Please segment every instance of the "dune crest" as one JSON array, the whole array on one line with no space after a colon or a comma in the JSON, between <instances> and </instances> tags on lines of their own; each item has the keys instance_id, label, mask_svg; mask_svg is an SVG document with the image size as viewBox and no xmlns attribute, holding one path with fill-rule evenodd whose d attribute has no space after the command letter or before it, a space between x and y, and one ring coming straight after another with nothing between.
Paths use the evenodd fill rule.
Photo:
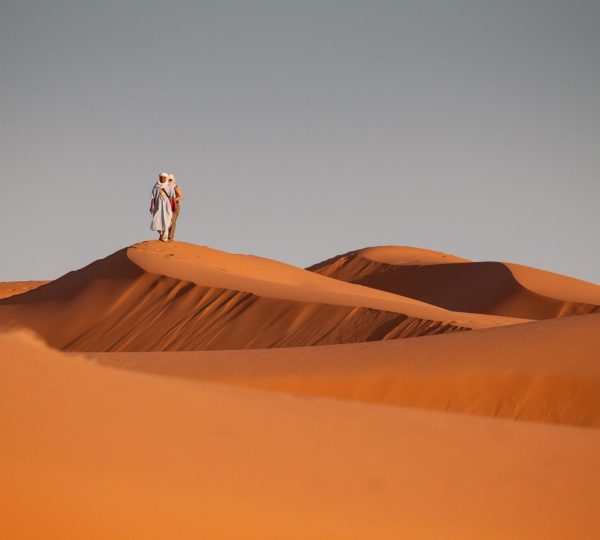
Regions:
<instances>
[{"instance_id":1,"label":"dune crest","mask_svg":"<svg viewBox=\"0 0 600 540\"><path fill-rule=\"evenodd\" d=\"M516 319L456 313L387 292L342 282L275 261L251 256L229 254L193 244L177 243L144 242L118 252L39 288L18 296L0 300L0 324L32 328L56 348L74 351L147 351L261 348L343 343L412 337L522 322Z\"/></svg>"},{"instance_id":2,"label":"dune crest","mask_svg":"<svg viewBox=\"0 0 600 540\"><path fill-rule=\"evenodd\" d=\"M375 248L325 263L320 270L395 284L394 275L418 291L488 312L471 314L442 308L389 291L349 282L258 257L230 254L191 244L146 242L127 248L38 288L0 300L0 324L32 328L0 335L0 479L0 538L33 538L105 538L261 540L443 538L530 539L600 537L597 503L600 481L600 313L538 321L492 314L501 312L554 317L593 309L594 286L515 265L471 262L441 253L413 249ZM558 282L570 296L552 297ZM65 354L45 344L67 350L96 352Z\"/></svg>"},{"instance_id":3,"label":"dune crest","mask_svg":"<svg viewBox=\"0 0 600 540\"><path fill-rule=\"evenodd\" d=\"M406 246L376 246L360 250L362 256L372 261L394 265L422 265L460 263L473 262L470 260L453 255L426 249Z\"/></svg>"},{"instance_id":4,"label":"dune crest","mask_svg":"<svg viewBox=\"0 0 600 540\"><path fill-rule=\"evenodd\" d=\"M427 250L397 246L386 246L362 249L344 254L311 266L307 270L344 281L391 292L454 311L495 315L539 320L600 311L600 286L550 272L512 263L488 262L474 262L454 256Z\"/></svg>"}]
</instances>

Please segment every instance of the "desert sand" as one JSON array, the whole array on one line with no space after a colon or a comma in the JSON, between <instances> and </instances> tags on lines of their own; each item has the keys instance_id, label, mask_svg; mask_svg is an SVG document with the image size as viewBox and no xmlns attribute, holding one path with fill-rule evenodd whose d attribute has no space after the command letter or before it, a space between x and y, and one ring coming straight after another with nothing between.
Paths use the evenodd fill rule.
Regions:
<instances>
[{"instance_id":1,"label":"desert sand","mask_svg":"<svg viewBox=\"0 0 600 540\"><path fill-rule=\"evenodd\" d=\"M146 353L95 353L91 356L103 364L158 374L310 395L416 407L553 423L600 427L600 313L454 334L380 342L277 350Z\"/></svg>"},{"instance_id":2,"label":"desert sand","mask_svg":"<svg viewBox=\"0 0 600 540\"><path fill-rule=\"evenodd\" d=\"M596 538L600 533L597 502L600 495L599 430L514 421L319 398L306 399L279 393L142 375L95 365L80 357L54 352L23 333L0 336L2 354L0 425L3 436L1 454L0 531L3 538L88 539L172 538L251 539L366 538L389 539Z\"/></svg>"},{"instance_id":3,"label":"desert sand","mask_svg":"<svg viewBox=\"0 0 600 540\"><path fill-rule=\"evenodd\" d=\"M474 262L454 256L428 250L398 246L384 246L354 251L314 265L308 270L345 281L395 293L455 311L490 314L529 319L545 319L600 311L600 287L590 283L553 273L517 264L496 262Z\"/></svg>"},{"instance_id":4,"label":"desert sand","mask_svg":"<svg viewBox=\"0 0 600 540\"><path fill-rule=\"evenodd\" d=\"M122 538L293 539L584 539L600 537L600 322L598 286L540 270L507 263L481 263L427 250L400 247L370 248L334 258L304 270L281 262L182 243L142 242L34 289L11 285L12 296L0 300L0 478L0 539Z\"/></svg>"},{"instance_id":5,"label":"desert sand","mask_svg":"<svg viewBox=\"0 0 600 540\"><path fill-rule=\"evenodd\" d=\"M275 261L252 256L234 255L205 247L182 243L145 242L119 252L28 293L0 300L0 324L29 327L45 338L51 346L70 351L136 351L264 348L331 344L410 337L523 322L523 319L454 312L388 292L347 283Z\"/></svg>"},{"instance_id":6,"label":"desert sand","mask_svg":"<svg viewBox=\"0 0 600 540\"><path fill-rule=\"evenodd\" d=\"M0 282L0 299L5 298L26 292L48 283L48 281L18 281L16 282Z\"/></svg>"}]
</instances>

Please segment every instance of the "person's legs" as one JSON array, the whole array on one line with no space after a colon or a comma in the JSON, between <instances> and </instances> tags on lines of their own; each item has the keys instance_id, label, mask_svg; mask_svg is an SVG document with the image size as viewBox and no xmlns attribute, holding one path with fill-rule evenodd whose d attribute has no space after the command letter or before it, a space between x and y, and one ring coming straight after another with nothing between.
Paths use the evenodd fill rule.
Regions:
<instances>
[{"instance_id":1,"label":"person's legs","mask_svg":"<svg viewBox=\"0 0 600 540\"><path fill-rule=\"evenodd\" d=\"M170 240L174 240L174 237L176 229L176 224L179 213L179 208L176 208L172 216L171 226L169 230L168 239Z\"/></svg>"}]
</instances>

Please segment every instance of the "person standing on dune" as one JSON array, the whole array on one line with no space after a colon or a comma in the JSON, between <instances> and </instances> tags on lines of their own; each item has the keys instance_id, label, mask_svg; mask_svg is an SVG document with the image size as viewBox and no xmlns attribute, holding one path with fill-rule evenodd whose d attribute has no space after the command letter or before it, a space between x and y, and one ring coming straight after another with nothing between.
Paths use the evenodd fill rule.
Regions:
<instances>
[{"instance_id":1,"label":"person standing on dune","mask_svg":"<svg viewBox=\"0 0 600 540\"><path fill-rule=\"evenodd\" d=\"M174 240L176 228L177 219L179 215L180 209L180 202L183 198L182 192L179 185L176 182L174 174L169 174L169 185L171 189L171 207L173 212L172 217L171 225L169 229L168 240Z\"/></svg>"},{"instance_id":2,"label":"person standing on dune","mask_svg":"<svg viewBox=\"0 0 600 540\"><path fill-rule=\"evenodd\" d=\"M169 184L169 175L166 173L160 173L158 181L153 188L150 206L150 212L152 215L151 230L159 232L159 241L168 242L168 235L173 213L170 200L175 194Z\"/></svg>"}]
</instances>

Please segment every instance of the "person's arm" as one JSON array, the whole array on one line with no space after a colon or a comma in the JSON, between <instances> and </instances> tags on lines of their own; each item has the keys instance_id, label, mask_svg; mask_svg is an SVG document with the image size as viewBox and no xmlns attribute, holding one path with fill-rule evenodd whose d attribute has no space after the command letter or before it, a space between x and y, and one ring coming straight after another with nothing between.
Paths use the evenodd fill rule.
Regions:
<instances>
[{"instance_id":1,"label":"person's arm","mask_svg":"<svg viewBox=\"0 0 600 540\"><path fill-rule=\"evenodd\" d=\"M178 184L175 188L175 193L176 195L175 200L178 201L182 200L183 198L182 192Z\"/></svg>"},{"instance_id":2,"label":"person's arm","mask_svg":"<svg viewBox=\"0 0 600 540\"><path fill-rule=\"evenodd\" d=\"M150 209L150 213L154 213L155 206L154 197L151 198Z\"/></svg>"}]
</instances>

